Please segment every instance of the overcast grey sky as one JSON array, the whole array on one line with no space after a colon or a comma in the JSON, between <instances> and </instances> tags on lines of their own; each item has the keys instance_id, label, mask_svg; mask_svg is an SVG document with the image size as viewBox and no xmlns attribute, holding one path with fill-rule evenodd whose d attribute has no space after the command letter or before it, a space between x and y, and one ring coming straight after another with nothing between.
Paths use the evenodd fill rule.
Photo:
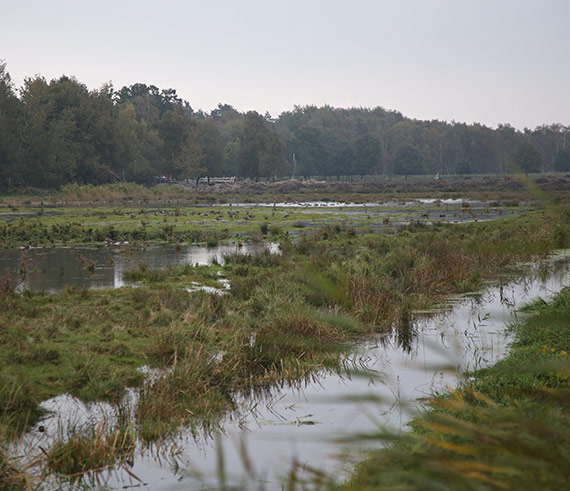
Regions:
<instances>
[{"instance_id":1,"label":"overcast grey sky","mask_svg":"<svg viewBox=\"0 0 570 491\"><path fill-rule=\"evenodd\" d=\"M410 118L480 122L489 126L507 122L519 128L555 123L570 124L570 0L239 0L178 0L147 1L101 0L89 2L80 0L0 0L0 55L18 88L25 78L39 73L49 80L66 73L93 89L110 80L116 88L142 81L163 88L173 88L196 109L212 110L219 102L228 103L242 111L253 109L275 116L298 105L364 106L399 110Z\"/></svg>"}]
</instances>

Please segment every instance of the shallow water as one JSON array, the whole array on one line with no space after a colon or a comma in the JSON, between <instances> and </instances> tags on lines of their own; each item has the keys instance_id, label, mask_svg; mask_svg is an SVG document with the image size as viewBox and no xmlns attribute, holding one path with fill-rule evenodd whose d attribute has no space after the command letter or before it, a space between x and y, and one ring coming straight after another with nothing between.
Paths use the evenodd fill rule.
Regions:
<instances>
[{"instance_id":1,"label":"shallow water","mask_svg":"<svg viewBox=\"0 0 570 491\"><path fill-rule=\"evenodd\" d=\"M299 207L303 207L307 208L311 207L340 208L396 207L433 206L461 206L464 204L468 206L485 207L489 206L489 202L469 200L460 198L456 199L440 199L428 198L424 199L420 198L410 200L402 201L368 202L359 203L351 202L325 201L294 201L238 203L232 203L214 204L210 206L235 207L274 207L278 208L283 207L288 208Z\"/></svg>"},{"instance_id":2,"label":"shallow water","mask_svg":"<svg viewBox=\"0 0 570 491\"><path fill-rule=\"evenodd\" d=\"M278 245L274 243L259 243L261 244L221 245L215 247L195 246L182 246L178 248L174 245L149 247L144 249L131 251L126 247L112 247L90 248L85 247L67 248L46 248L0 251L0 275L11 270L19 279L19 289L53 292L60 291L66 286L74 286L78 288L108 289L121 287L128 283L123 278L124 273L144 262L152 269L159 269L184 264L208 264L214 259L221 264L225 254L239 252L245 254L255 254L267 249L274 253L278 251ZM87 265L94 262L94 269L90 272Z\"/></svg>"},{"instance_id":3,"label":"shallow water","mask_svg":"<svg viewBox=\"0 0 570 491\"><path fill-rule=\"evenodd\" d=\"M379 337L363 345L349 360L356 367L366 367L367 373L347 375L321 374L316 381L299 388L276 389L268 399L242 398L243 414L242 418L228 417L224 425L224 433L216 439L194 439L189 433L172 442L181 452L175 456L156 458L151 452L141 453L130 470L140 482L119 469L99 474L97 484L117 488L125 486L166 490L220 488L217 474L219 458L223 454L228 485L250 489L281 489L281 477L288 473L294 462L342 476L352 462L360 458L365 447L362 442L348 446L337 443L358 433L371 433L383 425L402 430L421 405L420 399L442 388L456 386L459 372L492 365L506 354L511 338L504 326L517 321L517 307L538 297L549 298L568 284L570 264L566 261L534 265L523 279L489 287L484 293L458 299L447 309L416 321L410 327L409 336L391 336ZM111 409L103 404L87 406L67 395L45 402L45 407L57 412L42 424L47 430L40 434L35 428L27 437L37 443L55 436L69 422L95 421ZM251 462L251 472L245 472L244 447ZM349 456L339 461L338 454L344 449L349 451ZM301 471L299 475L308 477L311 473ZM376 402L369 402L369 396L376 398Z\"/></svg>"}]
</instances>

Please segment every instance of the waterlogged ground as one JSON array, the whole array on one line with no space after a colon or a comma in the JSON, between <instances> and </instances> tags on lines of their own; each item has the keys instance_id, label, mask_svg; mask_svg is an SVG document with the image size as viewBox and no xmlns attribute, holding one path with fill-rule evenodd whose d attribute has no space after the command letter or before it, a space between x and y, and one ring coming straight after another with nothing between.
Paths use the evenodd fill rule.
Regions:
<instances>
[{"instance_id":1,"label":"waterlogged ground","mask_svg":"<svg viewBox=\"0 0 570 491\"><path fill-rule=\"evenodd\" d=\"M63 276L74 269L83 283L55 295L26 293L15 296L8 277L3 280L6 310L3 320L5 375L32 384L35 401L20 397L21 407L67 391L87 400L114 400L114 409L103 403L86 405L65 394L42 403L54 415L36 425L14 453L34 457L39 448L48 449L39 459L50 466L42 486L60 488L56 473L76 474L79 468L63 467L74 453L50 463L54 439L73 443L82 437L87 448L118 419L137 445L116 468L84 476L84 482L95 487L145 486L152 489L220 488L219 476L227 475L227 483L250 487L245 481L279 488L295 457L303 465L337 471L333 438L374 428L371 419L401 427L409 418L407 403L445 384L454 384L457 367L483 366L501 355L505 340L485 327L491 318L484 306L464 304L473 312L456 318L432 316L442 324L408 323L413 309L427 309L453 292L479 289L482 278L494 277L514 263L569 244L564 210L542 210L504 221L449 226L448 221L476 222L515 214L525 208L507 209L492 206L479 210L474 203L415 200L395 208L378 203L371 206L329 206L324 202L255 205L145 210L114 209L102 218L101 209L87 210L83 219L101 219L101 224L42 222L48 211L15 219L1 230L12 237L47 237L49 244L31 242L9 252L21 282L45 269L45 277ZM247 244L279 241L284 254L228 255L226 266L192 266L200 261L185 244L209 242L202 257L209 263L215 246L233 242L227 252L240 252ZM346 366L373 370L363 377L343 372L340 376L324 372L321 367L334 365L347 344L366 337L398 324L397 335L377 338L346 359ZM223 426L225 436L216 438L194 431L144 450L137 437L152 443L193 423L215 422L230 409ZM99 270L113 270L108 288L122 286L123 276L114 269L126 258L135 264L126 276L143 287L90 292ZM312 383L266 390L265 396L245 397L237 390L271 386L276 382L311 378ZM373 404L346 402L343 397L365 394L372 390L383 399ZM48 269L50 254L64 250L70 265ZM501 309L515 303L508 287L496 291ZM152 250L170 259L158 261L133 257ZM99 469L122 458L116 453L111 460L90 467ZM205 287L217 295L186 294ZM137 372L147 364L163 371ZM90 250L80 247L82 241L99 244ZM145 386L144 375L160 383ZM125 387L130 387L124 402L118 405ZM73 280L64 278L51 292ZM388 234L365 234L384 228ZM171 261L182 266L164 269ZM227 224L243 224L241 231ZM137 423L133 413L144 414ZM60 240L50 242L52 232Z\"/></svg>"},{"instance_id":2,"label":"waterlogged ground","mask_svg":"<svg viewBox=\"0 0 570 491\"><path fill-rule=\"evenodd\" d=\"M14 206L0 213L0 245L8 249L18 247L49 247L54 245L87 243L112 245L117 242L180 242L184 243L211 242L233 238L258 238L263 235L298 234L303 228L345 223L359 233L396 229L412 222L429 224L486 221L527 211L528 205L516 203L505 203L459 199L438 200L432 199L413 199L415 200L360 203L325 201L309 201L219 204L186 206L150 205L144 207L124 204L116 207L55 206L51 207Z\"/></svg>"},{"instance_id":3,"label":"waterlogged ground","mask_svg":"<svg viewBox=\"0 0 570 491\"><path fill-rule=\"evenodd\" d=\"M229 418L223 424L224 432L215 436L186 434L159 449L137 449L133 465L126 471L119 468L85 478L85 482L94 486L118 489L126 486L145 489L200 489L221 487L220 462L224 462L225 485L281 490L281 478L288 473L296 461L299 476L309 479L314 476L309 469L326 470L341 478L347 465L362 456L363 443L350 447L349 458L338 459L338 455L348 448L338 442L359 433L370 433L382 425L402 429L420 405L421 398L447 386L456 386L458 372L489 366L505 355L510 338L504 326L517 321L516 309L535 298L548 298L568 285L569 269L568 260L556 260L533 265L524 278L489 287L484 293L464 296L448 308L419 318L398 335L387 335L366 343L347 359L347 366L367 373L319 374L314 381L301 387L276 389L265 398L241 398L242 416ZM105 419L112 425L113 413L104 403L86 405L67 395L44 402L44 407L55 412L28 433L20 449L48 446L52 438L65 434L69 425L100 424ZM54 487L61 485L54 480L44 484ZM136 397L132 392L126 398Z\"/></svg>"},{"instance_id":4,"label":"waterlogged ground","mask_svg":"<svg viewBox=\"0 0 570 491\"><path fill-rule=\"evenodd\" d=\"M499 203L461 199L416 199L405 201L350 203L331 201L307 201L218 204L187 207L107 208L64 207L46 208L15 207L0 214L0 242L8 249L0 250L0 276L9 272L18 279L20 289L58 291L67 286L82 288L117 288L125 285L123 273L143 262L153 269L184 264L207 264L213 260L221 262L223 255L237 251L246 254L255 253L266 248L268 243L284 235L296 236L307 230L324 226L350 227L356 233L390 232L413 223L423 224L481 222L516 215L529 210L526 206L505 206ZM97 247L81 245L90 242ZM197 240L203 243L189 245Z\"/></svg>"}]
</instances>

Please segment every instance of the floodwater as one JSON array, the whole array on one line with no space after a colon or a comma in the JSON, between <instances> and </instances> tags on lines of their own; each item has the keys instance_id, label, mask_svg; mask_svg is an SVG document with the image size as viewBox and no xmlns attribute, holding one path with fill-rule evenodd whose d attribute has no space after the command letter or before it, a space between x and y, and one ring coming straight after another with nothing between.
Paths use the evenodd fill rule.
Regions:
<instances>
[{"instance_id":1,"label":"floodwater","mask_svg":"<svg viewBox=\"0 0 570 491\"><path fill-rule=\"evenodd\" d=\"M356 228L363 225L376 229L392 228L406 225L413 221L426 224L443 223L463 223L477 221L488 221L526 212L528 209L524 203L521 207L507 209L494 202L460 199L417 199L405 201L367 202L363 203L328 201L308 201L217 204L211 206L218 207L255 208L294 209L298 211L314 215L336 213L335 220L341 220L348 215ZM356 216L365 219L363 223L354 222ZM318 223L314 222L307 224L315 225Z\"/></svg>"},{"instance_id":2,"label":"floodwater","mask_svg":"<svg viewBox=\"0 0 570 491\"><path fill-rule=\"evenodd\" d=\"M448 199L421 198L404 201L368 202L359 203L351 202L327 201L293 201L238 203L229 203L206 205L202 206L239 207L265 207L288 208L316 208L320 207L329 208L358 208L381 207L406 208L420 206L448 206L461 207L465 206L482 208L491 206L489 202L483 201L469 200L460 198L456 199Z\"/></svg>"},{"instance_id":3,"label":"floodwater","mask_svg":"<svg viewBox=\"0 0 570 491\"><path fill-rule=\"evenodd\" d=\"M521 279L491 285L485 292L455 299L448 308L428 316L419 317L404 335L379 337L366 343L347 359L348 364L360 369L359 373L322 374L314 381L301 387L276 389L267 398L241 397L242 417L228 417L223 426L225 431L214 438L193 438L189 433L171 442L178 452L157 457L150 451L140 451L129 473L117 469L98 474L96 485L117 489L125 486L151 490L216 489L222 488L219 478L220 461L224 462L227 487L243 489L282 489L282 479L297 462L300 477L311 478L310 467L342 477L354 462L363 457L364 443L343 444L338 443L359 433L370 433L384 426L397 430L403 429L421 406L421 399L443 388L456 386L460 372L492 365L506 354L511 338L504 327L518 320L517 308L538 297L547 299L568 285L570 267L567 258L562 256L552 261L529 266L529 273ZM55 413L42 424L47 430L39 434L36 428L28 436L37 445L54 436L71 421L75 424L86 422L96 423L110 408L104 404L86 405L68 396L61 396L44 403Z\"/></svg>"},{"instance_id":4,"label":"floodwater","mask_svg":"<svg viewBox=\"0 0 570 491\"><path fill-rule=\"evenodd\" d=\"M255 254L267 249L273 253L278 252L278 245L274 243L259 243L261 244L221 245L215 247L195 246L151 246L147 248L133 251L126 247L113 247L89 248L85 247L65 248L44 248L0 251L0 276L10 270L19 280L19 289L53 292L61 291L66 285L81 288L103 289L118 288L128 284L123 278L124 273L144 262L152 269L157 269L184 264L202 265L209 264L214 260L221 264L224 255L237 252L245 254Z\"/></svg>"}]
</instances>

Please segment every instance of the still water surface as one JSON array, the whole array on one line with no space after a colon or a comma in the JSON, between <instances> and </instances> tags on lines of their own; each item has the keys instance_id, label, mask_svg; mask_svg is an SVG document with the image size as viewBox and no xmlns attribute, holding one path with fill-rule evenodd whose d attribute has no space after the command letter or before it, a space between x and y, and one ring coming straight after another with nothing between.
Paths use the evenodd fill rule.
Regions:
<instances>
[{"instance_id":1,"label":"still water surface","mask_svg":"<svg viewBox=\"0 0 570 491\"><path fill-rule=\"evenodd\" d=\"M278 252L278 245L274 243L259 243L261 244L221 245L215 247L195 246L182 246L178 248L174 245L149 247L144 249L131 251L128 247L116 248L112 247L90 248L83 247L69 248L47 248L12 250L0 250L0 275L10 270L19 280L19 288L23 289L56 292L61 290L66 286L100 289L118 288L127 284L123 278L124 273L144 262L152 269L159 269L184 264L208 264L213 260L223 263L223 255L238 252L245 254L255 254L267 249L273 253ZM89 271L88 264L94 264L94 269Z\"/></svg>"}]
</instances>

